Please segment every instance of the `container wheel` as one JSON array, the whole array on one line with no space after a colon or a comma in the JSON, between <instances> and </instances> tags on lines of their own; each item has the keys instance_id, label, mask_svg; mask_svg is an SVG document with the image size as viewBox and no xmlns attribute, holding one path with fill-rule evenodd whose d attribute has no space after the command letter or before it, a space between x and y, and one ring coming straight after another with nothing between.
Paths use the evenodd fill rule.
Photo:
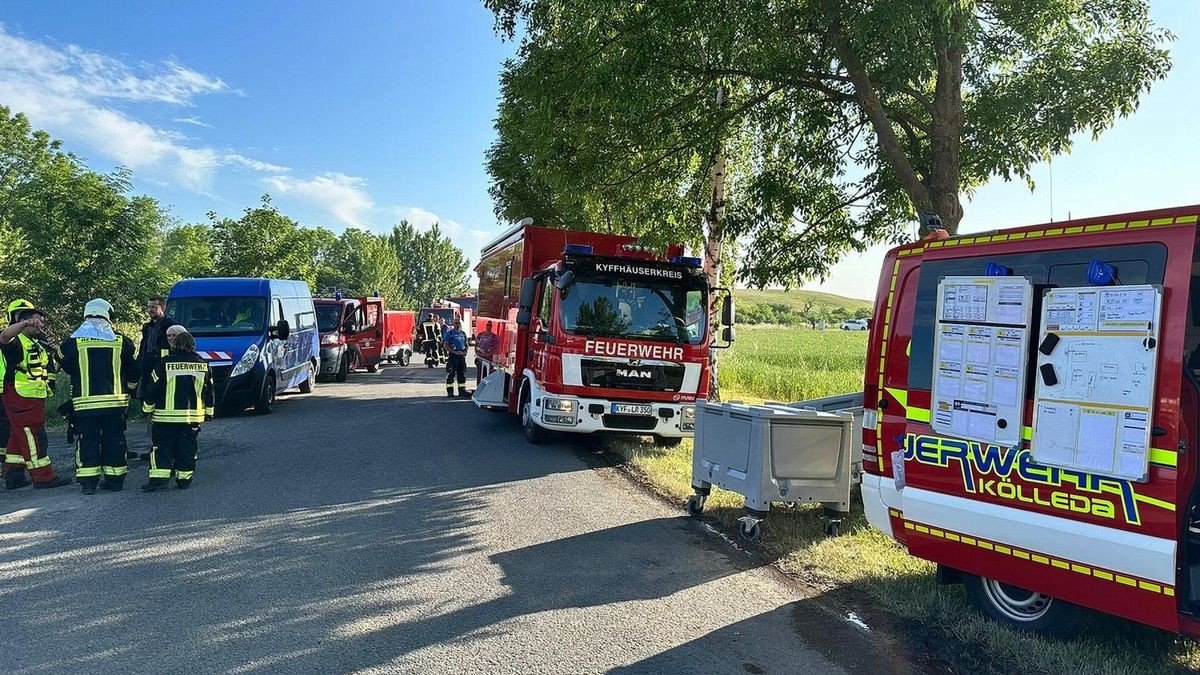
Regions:
<instances>
[{"instance_id":1,"label":"container wheel","mask_svg":"<svg viewBox=\"0 0 1200 675\"><path fill-rule=\"evenodd\" d=\"M963 574L963 580L966 591L973 605L987 617L1020 631L1056 637L1067 637L1074 634L1083 616L1083 608L1043 594L975 575Z\"/></svg>"},{"instance_id":2,"label":"container wheel","mask_svg":"<svg viewBox=\"0 0 1200 675\"><path fill-rule=\"evenodd\" d=\"M692 495L685 501L685 508L689 516L694 517L700 517L705 507L706 497L699 495Z\"/></svg>"},{"instance_id":3,"label":"container wheel","mask_svg":"<svg viewBox=\"0 0 1200 675\"><path fill-rule=\"evenodd\" d=\"M824 532L827 537L836 537L840 535L840 521L830 521L825 525Z\"/></svg>"},{"instance_id":4,"label":"container wheel","mask_svg":"<svg viewBox=\"0 0 1200 675\"><path fill-rule=\"evenodd\" d=\"M753 543L761 539L762 533L761 521L750 522L745 520L740 520L738 530L739 536L742 540Z\"/></svg>"}]
</instances>

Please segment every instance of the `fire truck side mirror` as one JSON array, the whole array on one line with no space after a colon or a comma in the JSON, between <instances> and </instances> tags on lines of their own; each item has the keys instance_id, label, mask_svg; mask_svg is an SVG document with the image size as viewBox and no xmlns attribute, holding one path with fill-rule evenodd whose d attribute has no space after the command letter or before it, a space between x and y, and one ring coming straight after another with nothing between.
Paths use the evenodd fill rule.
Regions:
<instances>
[{"instance_id":1,"label":"fire truck side mirror","mask_svg":"<svg viewBox=\"0 0 1200 675\"><path fill-rule=\"evenodd\" d=\"M536 288L536 281L532 278L528 278L523 280L521 285L518 303L519 309L527 311L532 309L535 302Z\"/></svg>"},{"instance_id":2,"label":"fire truck side mirror","mask_svg":"<svg viewBox=\"0 0 1200 675\"><path fill-rule=\"evenodd\" d=\"M723 298L721 317L721 323L724 327L731 328L735 323L735 306L732 291L728 291L728 294Z\"/></svg>"},{"instance_id":3,"label":"fire truck side mirror","mask_svg":"<svg viewBox=\"0 0 1200 675\"><path fill-rule=\"evenodd\" d=\"M727 326L722 329L722 339L725 343L730 344L734 342L736 338L735 329L731 326Z\"/></svg>"},{"instance_id":4,"label":"fire truck side mirror","mask_svg":"<svg viewBox=\"0 0 1200 675\"><path fill-rule=\"evenodd\" d=\"M560 292L565 293L574 283L574 274L572 270L567 270L557 278L555 285Z\"/></svg>"}]
</instances>

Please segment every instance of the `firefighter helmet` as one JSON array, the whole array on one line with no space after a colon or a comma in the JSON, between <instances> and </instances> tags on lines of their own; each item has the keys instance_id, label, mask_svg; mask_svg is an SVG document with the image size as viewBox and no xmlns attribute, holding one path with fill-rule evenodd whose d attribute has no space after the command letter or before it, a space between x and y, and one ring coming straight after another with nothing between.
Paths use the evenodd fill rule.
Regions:
<instances>
[{"instance_id":1,"label":"firefighter helmet","mask_svg":"<svg viewBox=\"0 0 1200 675\"><path fill-rule=\"evenodd\" d=\"M84 310L84 318L96 317L111 321L113 317L113 307L109 302L103 299L97 298L86 303Z\"/></svg>"},{"instance_id":2,"label":"firefighter helmet","mask_svg":"<svg viewBox=\"0 0 1200 675\"><path fill-rule=\"evenodd\" d=\"M23 318L23 315L32 313L43 314L43 312L35 307L33 303L24 299L19 299L11 302L7 307L7 314L10 324L15 323Z\"/></svg>"}]
</instances>

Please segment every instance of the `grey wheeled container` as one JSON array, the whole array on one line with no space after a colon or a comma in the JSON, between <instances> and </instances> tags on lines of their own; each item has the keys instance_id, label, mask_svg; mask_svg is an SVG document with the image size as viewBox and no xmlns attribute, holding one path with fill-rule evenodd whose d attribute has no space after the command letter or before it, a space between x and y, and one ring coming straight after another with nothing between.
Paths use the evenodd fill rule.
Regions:
<instances>
[{"instance_id":1,"label":"grey wheeled container","mask_svg":"<svg viewBox=\"0 0 1200 675\"><path fill-rule=\"evenodd\" d=\"M812 408L824 400L786 405L781 403L749 404L734 401L724 403L698 402L692 475L692 485L696 494L689 498L687 508L690 514L698 516L713 485L745 496L746 514L739 521L739 533L744 539L755 540L761 536L762 522L769 512L771 502L822 503L826 509L828 534L836 534L838 524L849 510L851 486L861 468L861 454L854 452L860 440L855 436L856 416L853 411L823 412Z\"/></svg>"}]
</instances>

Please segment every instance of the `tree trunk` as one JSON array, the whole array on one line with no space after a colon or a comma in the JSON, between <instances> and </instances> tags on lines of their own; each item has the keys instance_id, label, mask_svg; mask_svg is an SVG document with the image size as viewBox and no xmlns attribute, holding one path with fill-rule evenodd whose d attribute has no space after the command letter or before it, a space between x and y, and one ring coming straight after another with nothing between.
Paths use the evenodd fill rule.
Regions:
<instances>
[{"instance_id":1,"label":"tree trunk","mask_svg":"<svg viewBox=\"0 0 1200 675\"><path fill-rule=\"evenodd\" d=\"M935 21L934 39L938 62L930 140L932 153L930 188L934 210L941 218L943 227L951 234L956 234L964 212L959 197L961 174L961 141L965 118L962 96L963 73L962 69L963 57L962 43L963 23L961 15L953 9L948 26L943 26L940 21Z\"/></svg>"},{"instance_id":2,"label":"tree trunk","mask_svg":"<svg viewBox=\"0 0 1200 675\"><path fill-rule=\"evenodd\" d=\"M722 138L718 138L712 164L712 186L709 206L705 213L705 236L703 266L711 289L720 286L723 242L724 237L723 228L725 209L725 188L726 158ZM710 348L709 355L710 377L709 400L721 401L718 365L718 350ZM726 103L726 93L723 85L718 85L716 97L718 108L723 109ZM717 316L715 297L710 296L709 317Z\"/></svg>"}]
</instances>

